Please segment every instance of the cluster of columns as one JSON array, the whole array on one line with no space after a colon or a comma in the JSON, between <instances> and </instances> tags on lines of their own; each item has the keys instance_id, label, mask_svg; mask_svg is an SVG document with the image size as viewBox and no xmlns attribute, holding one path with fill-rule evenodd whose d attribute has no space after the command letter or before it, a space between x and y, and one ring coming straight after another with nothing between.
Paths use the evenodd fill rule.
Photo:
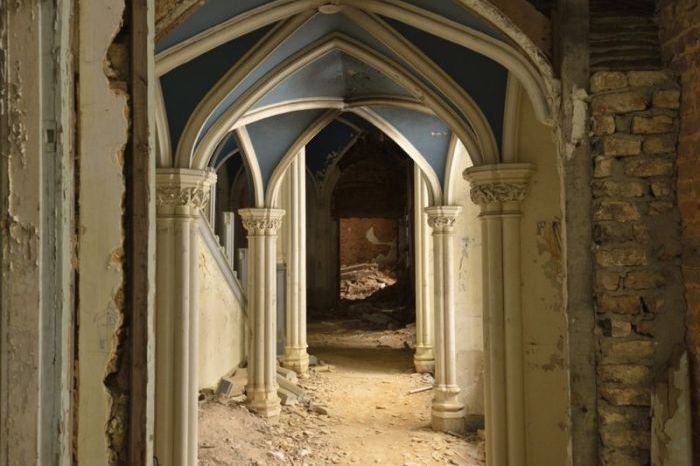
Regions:
<instances>
[{"instance_id":1,"label":"cluster of columns","mask_svg":"<svg viewBox=\"0 0 700 466\"><path fill-rule=\"evenodd\" d=\"M248 356L248 377L247 394L250 407L263 417L273 417L280 414L280 400L277 393L276 371L277 367L276 336L277 280L276 276L277 258L277 233L282 224L284 210L267 208L239 209L239 213L248 238L248 315L252 333Z\"/></svg>"},{"instance_id":2,"label":"cluster of columns","mask_svg":"<svg viewBox=\"0 0 700 466\"><path fill-rule=\"evenodd\" d=\"M156 454L161 464L183 465L196 464L197 448L198 347L198 222L216 178L212 172L184 169L159 169L157 173L157 227L156 408ZM495 466L522 464L525 458L520 247L521 202L525 199L528 181L534 170L530 164L500 164L469 168L464 175L471 185L471 198L481 209L483 260L485 368L486 375L485 400L488 465ZM456 370L454 228L461 206L427 206L427 191L420 175L415 197L417 229L416 233L418 278L416 369L435 373L432 425L435 430L460 432L464 427L464 406L460 401ZM271 417L281 413L276 380L276 287L277 235L286 211L272 208L240 209L239 214L248 235L249 256L248 273L248 312L252 332L248 358L249 376L248 394L250 406L262 416ZM305 170L303 155L289 169L290 184L289 293L284 364L303 375L309 371L306 339L305 258ZM432 230L432 254L428 242L425 224ZM432 283L427 271L432 262Z\"/></svg>"},{"instance_id":3,"label":"cluster of columns","mask_svg":"<svg viewBox=\"0 0 700 466\"><path fill-rule=\"evenodd\" d=\"M197 463L198 377L199 320L198 289L198 222L216 178L212 172L184 169L159 169L156 174L157 226L157 257L156 266L157 286L156 309L156 385L155 450L159 463L175 466L189 466Z\"/></svg>"},{"instance_id":4,"label":"cluster of columns","mask_svg":"<svg viewBox=\"0 0 700 466\"><path fill-rule=\"evenodd\" d=\"M471 200L481 208L482 233L483 301L485 372L486 457L488 466L509 466L526 464L525 434L522 317L521 298L521 282L520 229L521 203L526 198L528 181L534 172L533 166L529 164L499 164L474 167L465 171L465 179L471 183Z\"/></svg>"},{"instance_id":5,"label":"cluster of columns","mask_svg":"<svg viewBox=\"0 0 700 466\"><path fill-rule=\"evenodd\" d=\"M454 225L458 215L462 209L458 206L436 206L425 209L428 219L428 223L433 232L433 241L434 293L433 297L434 327L435 383L431 414L433 429L446 432L463 432L465 425L465 413L464 406L459 399L460 388L457 383L456 362L454 290L455 279L454 266Z\"/></svg>"}]
</instances>

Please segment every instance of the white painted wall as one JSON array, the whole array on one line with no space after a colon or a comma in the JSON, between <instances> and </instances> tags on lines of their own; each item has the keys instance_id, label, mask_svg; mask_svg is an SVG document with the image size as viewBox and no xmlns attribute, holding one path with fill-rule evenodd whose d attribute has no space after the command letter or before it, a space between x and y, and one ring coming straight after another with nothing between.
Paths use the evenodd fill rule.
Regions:
<instances>
[{"instance_id":1,"label":"white painted wall","mask_svg":"<svg viewBox=\"0 0 700 466\"><path fill-rule=\"evenodd\" d=\"M481 251L481 224L478 217L480 209L470 199L470 185L461 175L472 163L465 155L458 160L453 181L455 188L451 204L462 206L463 210L457 220L455 227L454 264L457 280L455 291L456 350L457 356L458 383L462 390L461 396L466 408L467 418L470 424L474 417L483 416L484 412L483 369L482 280Z\"/></svg>"},{"instance_id":2,"label":"white painted wall","mask_svg":"<svg viewBox=\"0 0 700 466\"><path fill-rule=\"evenodd\" d=\"M568 413L567 326L562 291L562 270L560 238L557 227L562 216L560 201L561 186L557 165L557 155L552 129L537 122L530 99L524 94L521 99L519 161L534 163L537 168L530 185L529 193L522 206L523 214L521 226L522 252L522 302L524 333L525 405L527 453L527 464L532 466L545 465L566 465L568 454Z\"/></svg>"},{"instance_id":3,"label":"white painted wall","mask_svg":"<svg viewBox=\"0 0 700 466\"><path fill-rule=\"evenodd\" d=\"M215 388L222 377L228 374L239 365L245 356L245 341L246 324L244 310L220 269L205 241L199 236L199 257L198 264L200 299L200 311L199 388Z\"/></svg>"}]
</instances>

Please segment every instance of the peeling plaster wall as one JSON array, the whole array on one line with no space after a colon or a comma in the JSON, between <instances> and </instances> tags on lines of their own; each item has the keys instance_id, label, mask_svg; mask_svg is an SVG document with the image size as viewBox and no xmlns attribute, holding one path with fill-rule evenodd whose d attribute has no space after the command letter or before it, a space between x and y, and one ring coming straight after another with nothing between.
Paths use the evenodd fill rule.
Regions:
<instances>
[{"instance_id":1,"label":"peeling plaster wall","mask_svg":"<svg viewBox=\"0 0 700 466\"><path fill-rule=\"evenodd\" d=\"M519 156L521 162L534 163L536 172L531 181L529 193L522 206L521 237L522 296L524 357L527 465L568 465L569 427L568 411L569 407L568 384L567 324L562 293L563 278L562 265L560 186L556 157L557 152L550 128L537 122L529 97L522 95L521 102Z\"/></svg>"},{"instance_id":2,"label":"peeling plaster wall","mask_svg":"<svg viewBox=\"0 0 700 466\"><path fill-rule=\"evenodd\" d=\"M40 62L35 58L39 55L40 45L37 21L38 5L3 2L0 6L0 122L0 232L2 267L0 286L0 401L0 464L34 464L37 460L38 445L40 438L37 421L40 415L40 369L39 338L41 299L41 217L41 191L37 182L41 174L40 139L28 136L40 133Z\"/></svg>"},{"instance_id":3,"label":"peeling plaster wall","mask_svg":"<svg viewBox=\"0 0 700 466\"><path fill-rule=\"evenodd\" d=\"M199 274L200 308L199 388L215 388L222 377L228 374L239 365L245 356L245 316L241 305L232 291L204 240L200 236L198 240L200 253L198 267Z\"/></svg>"},{"instance_id":4,"label":"peeling plaster wall","mask_svg":"<svg viewBox=\"0 0 700 466\"><path fill-rule=\"evenodd\" d=\"M455 291L455 303L456 315L455 319L457 340L456 344L458 383L462 390L461 396L466 408L467 422L470 428L480 427L483 422L484 409L483 320L482 242L481 221L478 217L481 209L470 200L470 185L461 174L472 164L468 157L464 157L459 160L459 166L455 171L457 179L454 185L454 203L463 207L463 211L458 218L455 227L454 264L457 280Z\"/></svg>"},{"instance_id":5,"label":"peeling plaster wall","mask_svg":"<svg viewBox=\"0 0 700 466\"><path fill-rule=\"evenodd\" d=\"M80 81L78 109L79 113L79 258L78 343L77 396L79 403L77 422L77 460L79 464L98 466L110 464L111 456L106 429L117 434L126 428L117 418L110 419L112 399L104 384L105 378L116 363L119 337L118 331L123 323L123 293L124 273L122 268L124 236L122 224L124 187L123 156L128 139L128 98L124 87L107 78L114 75L107 62L108 50L121 27L124 2L112 0L92 0L78 4L80 50L78 60Z\"/></svg>"}]
</instances>

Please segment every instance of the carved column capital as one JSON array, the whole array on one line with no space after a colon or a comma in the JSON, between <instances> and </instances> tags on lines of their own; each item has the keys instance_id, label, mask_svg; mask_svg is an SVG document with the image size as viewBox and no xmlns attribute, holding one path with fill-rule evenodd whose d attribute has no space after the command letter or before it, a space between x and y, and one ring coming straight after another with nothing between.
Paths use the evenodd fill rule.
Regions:
<instances>
[{"instance_id":1,"label":"carved column capital","mask_svg":"<svg viewBox=\"0 0 700 466\"><path fill-rule=\"evenodd\" d=\"M473 202L481 206L523 201L527 195L528 182L534 172L534 165L516 163L478 166L467 169L464 173L464 177L471 185L470 195Z\"/></svg>"},{"instance_id":2,"label":"carved column capital","mask_svg":"<svg viewBox=\"0 0 700 466\"><path fill-rule=\"evenodd\" d=\"M435 206L433 207L428 207L424 210L428 216L428 225L432 228L434 232L452 232L457 217L462 209L460 206Z\"/></svg>"},{"instance_id":3,"label":"carved column capital","mask_svg":"<svg viewBox=\"0 0 700 466\"><path fill-rule=\"evenodd\" d=\"M280 209L254 208L242 209L238 211L242 221L243 226L250 236L267 236L276 235L282 224L282 219L286 211Z\"/></svg>"},{"instance_id":4,"label":"carved column capital","mask_svg":"<svg viewBox=\"0 0 700 466\"><path fill-rule=\"evenodd\" d=\"M168 169L158 169L156 175L156 204L159 215L190 216L197 216L208 201L211 187L216 181L216 175L212 172L200 170L166 168Z\"/></svg>"}]
</instances>

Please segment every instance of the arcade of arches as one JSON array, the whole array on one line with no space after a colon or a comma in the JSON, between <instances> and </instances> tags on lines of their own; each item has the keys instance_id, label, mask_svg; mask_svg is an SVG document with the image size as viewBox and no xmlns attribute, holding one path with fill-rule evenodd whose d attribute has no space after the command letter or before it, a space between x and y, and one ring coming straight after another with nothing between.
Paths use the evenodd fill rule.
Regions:
<instances>
[{"instance_id":1,"label":"arcade of arches","mask_svg":"<svg viewBox=\"0 0 700 466\"><path fill-rule=\"evenodd\" d=\"M407 414L417 425L396 435L433 435L467 448L482 437L484 455L472 464L545 466L700 465L700 312L698 268L700 149L700 2L696 0L89 0L0 3L0 213L2 268L0 286L0 465L196 465L202 448L214 448L206 407L215 406L245 437L255 424L261 444L273 444L282 422L290 439L307 435L291 418L332 414L369 438L375 430L366 419ZM410 403L390 396L411 380L429 382ZM370 462L361 447L335 463ZM264 460L275 465L294 460L274 451ZM221 406L239 403L250 420ZM379 344L352 348L365 334ZM382 396L391 406L361 406ZM471 464L456 452L452 464ZM299 463L323 463L312 455ZM344 400L360 400L350 411Z\"/></svg>"}]
</instances>

